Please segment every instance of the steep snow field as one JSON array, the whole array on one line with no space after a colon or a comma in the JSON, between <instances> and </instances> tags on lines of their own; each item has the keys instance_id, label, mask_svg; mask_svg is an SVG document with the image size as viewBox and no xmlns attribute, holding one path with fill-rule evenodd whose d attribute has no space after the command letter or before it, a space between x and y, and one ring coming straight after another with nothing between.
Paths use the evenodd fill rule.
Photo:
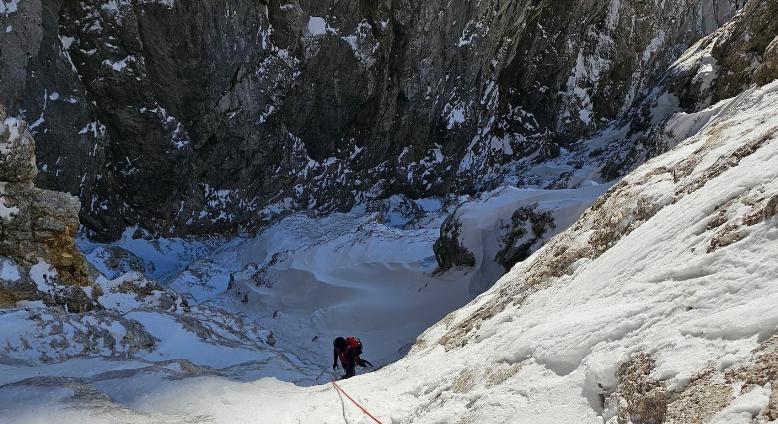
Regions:
<instances>
[{"instance_id":1,"label":"steep snow field","mask_svg":"<svg viewBox=\"0 0 778 424\"><path fill-rule=\"evenodd\" d=\"M378 370L342 383L344 388L385 423L614 423L625 416L660 417L666 422L769 423L772 405L778 405L778 390L769 379L741 377L765 369L754 366L768 349L778 349L778 261L778 81L716 105L697 115L678 115L675 122L693 121L701 130L668 153L646 163L609 190L578 221L500 279L491 289L423 332L405 357ZM459 269L435 278L431 249L441 217L394 225L365 213L334 215L321 221L294 215L255 239L233 241L223 249L210 248L188 265L154 268L198 308L229 310L274 336L257 332L263 343L247 348L247 343L210 342L182 333L183 327L142 311L128 312L162 340L162 347L143 358L122 361L93 358L39 366L17 363L3 364L4 385L0 386L0 417L13 417L13 422L367 423L371 421L329 385L300 387L327 380L329 338L347 332L365 336L366 357L385 363L404 355L406 345L425 326L469 299L472 274ZM699 392L716 394L717 402L694 402ZM207 352L201 345L211 343L225 350ZM20 379L33 376L76 376L72 379L47 378ZM246 348L257 357L241 357Z\"/></svg>"},{"instance_id":2,"label":"steep snow field","mask_svg":"<svg viewBox=\"0 0 778 424\"><path fill-rule=\"evenodd\" d=\"M437 227L400 229L377 222L374 214L337 214L321 219L313 219L295 214L234 249L221 251L203 260L218 268L232 270L233 285L227 296L217 296L208 302L255 318L258 325L273 332L277 347L298 357L304 362L316 364L316 374L321 374L331 364L331 340L339 335L358 334L370 348L369 359L377 365L392 361L403 355L419 333L450 311L466 303L470 298L468 280L463 271L439 277L431 276L436 267L431 247L437 235ZM177 282L172 285L186 293L192 290Z\"/></svg>"}]
</instances>

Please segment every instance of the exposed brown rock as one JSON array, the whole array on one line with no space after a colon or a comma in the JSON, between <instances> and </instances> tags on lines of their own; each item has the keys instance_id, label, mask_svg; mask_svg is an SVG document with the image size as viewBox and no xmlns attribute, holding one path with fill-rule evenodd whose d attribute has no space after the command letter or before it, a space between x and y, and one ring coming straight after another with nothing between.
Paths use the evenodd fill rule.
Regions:
<instances>
[{"instance_id":1,"label":"exposed brown rock","mask_svg":"<svg viewBox=\"0 0 778 424\"><path fill-rule=\"evenodd\" d=\"M727 371L726 375L726 380L730 383L741 382L744 384L741 390L745 392L754 385L763 386L770 383L773 389L773 394L775 394L775 387L778 386L778 335L775 335L762 343L754 352L754 357L749 363L740 367ZM771 396L772 405L775 405L775 396Z\"/></svg>"},{"instance_id":2,"label":"exposed brown rock","mask_svg":"<svg viewBox=\"0 0 778 424\"><path fill-rule=\"evenodd\" d=\"M0 308L7 308L15 306L17 300L13 293L8 290L0 288Z\"/></svg>"},{"instance_id":3,"label":"exposed brown rock","mask_svg":"<svg viewBox=\"0 0 778 424\"><path fill-rule=\"evenodd\" d=\"M716 370L711 367L701 372L687 385L680 392L671 394L672 401L667 405L666 424L701 424L709 422L711 418L724 409L738 396L748 392L759 386L771 384L772 390L767 407L760 412L757 422L764 422L778 418L778 341L778 336L773 336L763 342L755 349L752 357L742 365L723 371Z\"/></svg>"},{"instance_id":4,"label":"exposed brown rock","mask_svg":"<svg viewBox=\"0 0 778 424\"><path fill-rule=\"evenodd\" d=\"M7 116L5 109L0 104L0 200L5 211L4 215L0 215L0 256L10 259L23 275L17 282L0 283L0 294L5 300L5 304L10 306L12 301L42 299L47 303L65 306L71 311L85 311L95 306L81 288L91 284L85 259L75 246L75 234L79 225L80 204L77 198L64 193L38 189L32 184L37 172L34 154L35 143L24 122ZM29 268L42 260L52 265L57 274L55 285L62 286L45 293L39 292L35 284L30 281Z\"/></svg>"},{"instance_id":5,"label":"exposed brown rock","mask_svg":"<svg viewBox=\"0 0 778 424\"><path fill-rule=\"evenodd\" d=\"M734 225L726 225L712 238L707 252L710 253L720 248L728 246L745 238L746 234L740 231L738 226Z\"/></svg>"},{"instance_id":6,"label":"exposed brown rock","mask_svg":"<svg viewBox=\"0 0 778 424\"><path fill-rule=\"evenodd\" d=\"M679 393L674 395L672 401L667 406L666 423L679 424L702 424L707 422L717 413L726 407L732 399L732 386L713 378L716 374L711 368L699 374Z\"/></svg>"},{"instance_id":7,"label":"exposed brown rock","mask_svg":"<svg viewBox=\"0 0 778 424\"><path fill-rule=\"evenodd\" d=\"M764 219L769 219L773 217L778 214L778 194L769 199L766 204L764 210Z\"/></svg>"},{"instance_id":8,"label":"exposed brown rock","mask_svg":"<svg viewBox=\"0 0 778 424\"><path fill-rule=\"evenodd\" d=\"M618 383L617 390L607 398L606 403L613 405L617 412L617 419L620 424L638 423L655 424L664 422L668 400L668 392L662 383L651 378L650 374L654 366L654 361L648 355L640 354L621 365L617 373Z\"/></svg>"}]
</instances>

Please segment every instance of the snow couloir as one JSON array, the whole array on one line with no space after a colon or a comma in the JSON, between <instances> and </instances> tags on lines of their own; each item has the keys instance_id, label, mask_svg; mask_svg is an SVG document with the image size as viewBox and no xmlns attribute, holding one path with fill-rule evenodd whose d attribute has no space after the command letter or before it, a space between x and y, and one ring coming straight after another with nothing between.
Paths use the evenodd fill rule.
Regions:
<instances>
[{"instance_id":1,"label":"snow couloir","mask_svg":"<svg viewBox=\"0 0 778 424\"><path fill-rule=\"evenodd\" d=\"M778 418L777 395L778 263L774 260L778 245L778 127L778 81L715 104L701 114L707 120L698 133L680 143L675 149L646 163L607 191L578 221L500 279L491 289L422 333L406 357L375 372L346 381L342 387L386 423L550 422L617 423L634 419L659 422L766 422ZM362 412L340 398L330 385L301 387L272 378L239 379L228 373L190 373L188 378L169 379L159 372L124 378L105 374L97 381L58 380L54 386L43 379L8 384L0 388L0 410L30 422L56 416L59 422L245 422L310 423L369 422ZM35 408L20 400L35 399Z\"/></svg>"}]
</instances>

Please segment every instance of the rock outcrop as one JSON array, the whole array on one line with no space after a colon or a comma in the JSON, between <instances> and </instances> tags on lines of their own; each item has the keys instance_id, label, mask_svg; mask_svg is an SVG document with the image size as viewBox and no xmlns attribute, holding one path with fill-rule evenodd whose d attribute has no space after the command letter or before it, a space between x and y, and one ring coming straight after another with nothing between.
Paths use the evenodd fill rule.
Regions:
<instances>
[{"instance_id":1,"label":"rock outcrop","mask_svg":"<svg viewBox=\"0 0 778 424\"><path fill-rule=\"evenodd\" d=\"M617 390L606 398L604 418L614 415L616 424L639 423L700 424L711 422L718 414L720 421L726 422L727 409L734 404L738 397L747 396L750 392L763 390L768 399L766 406L753 408L754 422L769 422L778 418L778 388L778 336L773 336L760 344L743 364L723 371L712 367L702 370L686 385L676 390L668 389L665 383L650 376L655 371L653 359L644 354L639 354L621 365L617 374L618 381ZM743 412L742 407L734 406L735 415Z\"/></svg>"},{"instance_id":2,"label":"rock outcrop","mask_svg":"<svg viewBox=\"0 0 778 424\"><path fill-rule=\"evenodd\" d=\"M641 423L664 423L668 401L667 390L662 383L651 377L650 373L654 370L654 363L650 357L644 354L636 356L629 361L622 364L617 372L618 390L607 398L607 403L610 410L617 411L616 422L620 424Z\"/></svg>"},{"instance_id":3,"label":"rock outcrop","mask_svg":"<svg viewBox=\"0 0 778 424\"><path fill-rule=\"evenodd\" d=\"M778 404L776 339L778 330L776 264L771 257L778 247L776 227L778 135L778 80L762 87L751 87L734 97L695 113L679 113L672 122L699 128L669 152L645 163L612 187L578 221L500 279L493 288L423 333L395 374L387 372L366 383L364 388L396 376L398 382L417 372L426 373L425 363L436 363L439 368L419 378L419 401L402 419L477 422L488 416L508 423L530 417L552 421L626 423L765 423L774 421ZM464 370L474 375L468 396L457 397L455 385ZM506 382L490 387L491 375L508 373ZM475 395L490 402L471 403ZM511 377L512 367L521 370Z\"/></svg>"},{"instance_id":4,"label":"rock outcrop","mask_svg":"<svg viewBox=\"0 0 778 424\"><path fill-rule=\"evenodd\" d=\"M459 221L455 210L444 222L441 227L440 236L434 244L433 248L439 268L444 271L456 266L472 267L476 264L474 254L463 245L461 238L461 231L462 225Z\"/></svg>"},{"instance_id":5,"label":"rock outcrop","mask_svg":"<svg viewBox=\"0 0 778 424\"><path fill-rule=\"evenodd\" d=\"M541 246L547 233L556 227L553 214L549 211L539 211L536 204L519 208L512 214L510 223L506 225L507 232L503 239L503 248L497 254L494 260L503 266L507 273L515 264L528 258L535 250Z\"/></svg>"},{"instance_id":6,"label":"rock outcrop","mask_svg":"<svg viewBox=\"0 0 778 424\"><path fill-rule=\"evenodd\" d=\"M548 237L548 233L556 228L554 216L551 210L545 210L534 204L517 206L515 210L501 222L495 230L495 237L499 239L499 249L494 257L489 259L501 265L507 273L515 264L522 261L541 246ZM459 210L455 210L446 219L441 226L440 235L433 248L440 270L444 271L456 266L471 267L476 265L475 255L468 248L461 234L463 224L460 220L461 216Z\"/></svg>"},{"instance_id":7,"label":"rock outcrop","mask_svg":"<svg viewBox=\"0 0 778 424\"><path fill-rule=\"evenodd\" d=\"M538 250L547 241L570 225L601 195L608 189L609 185L589 182L576 189L553 190L522 189L511 187L503 187L462 202L457 208L448 215L441 227L438 239L433 248L439 267L443 271L456 266L473 267L479 284L470 288L480 293L506 272Z\"/></svg>"},{"instance_id":8,"label":"rock outcrop","mask_svg":"<svg viewBox=\"0 0 778 424\"><path fill-rule=\"evenodd\" d=\"M69 313L53 308L28 308L6 312L25 326L27 330L19 333L11 332L3 334L4 338L0 353L4 358L21 360L37 363L59 362L73 358L94 356L119 357L126 357L151 350L156 346L157 340L137 321L121 316L114 311L102 310L95 310L85 313Z\"/></svg>"},{"instance_id":9,"label":"rock outcrop","mask_svg":"<svg viewBox=\"0 0 778 424\"><path fill-rule=\"evenodd\" d=\"M103 308L115 311L126 312L137 309L144 309L181 314L190 310L188 302L172 290L164 287L155 281L148 279L138 272L128 272L111 280L101 276L97 278L96 282L99 286L100 292L95 298Z\"/></svg>"},{"instance_id":10,"label":"rock outcrop","mask_svg":"<svg viewBox=\"0 0 778 424\"><path fill-rule=\"evenodd\" d=\"M35 144L25 122L7 116L5 109L0 105L0 256L3 271L0 277L0 298L5 306L13 305L16 301L41 299L51 305L64 305L71 311L83 311L93 308L92 296L86 261L80 252L76 249L74 237L79 225L78 217L80 206L78 199L68 194L39 189L32 184L37 172L34 154Z\"/></svg>"},{"instance_id":11,"label":"rock outcrop","mask_svg":"<svg viewBox=\"0 0 778 424\"><path fill-rule=\"evenodd\" d=\"M255 226L291 208L313 208L325 211L348 209L357 202L403 194L414 197L489 189L515 171L512 162L528 159L539 161L556 156L578 138L596 133L650 94L663 72L687 47L725 23L743 3L738 0L674 0L654 3L634 0L543 1L515 0L464 1L451 8L447 1L339 2L256 0L215 1L53 0L26 0L0 14L0 41L5 47L0 55L0 98L13 115L28 119L39 142L40 186L77 194L83 203L82 222L100 238L116 238L126 226L139 224L157 233L225 232Z\"/></svg>"}]
</instances>

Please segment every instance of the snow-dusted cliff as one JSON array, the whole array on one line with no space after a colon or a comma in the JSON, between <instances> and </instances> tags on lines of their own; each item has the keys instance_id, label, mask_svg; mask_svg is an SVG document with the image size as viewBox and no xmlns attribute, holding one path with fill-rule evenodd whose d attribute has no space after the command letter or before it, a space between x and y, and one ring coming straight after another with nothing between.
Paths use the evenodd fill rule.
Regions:
<instances>
[{"instance_id":1,"label":"snow-dusted cliff","mask_svg":"<svg viewBox=\"0 0 778 424\"><path fill-rule=\"evenodd\" d=\"M553 159L577 140L605 128L626 111L635 111L650 94L669 64L696 41L724 24L744 2L740 0L666 0L658 3L635 0L540 1L518 0L409 1L229 0L167 1L125 0L14 0L0 10L0 99L15 117L28 121L38 140L39 185L79 196L83 205L82 224L105 239L116 239L129 224L169 236L255 229L284 210L346 211L360 202L402 194L416 198L493 189L507 176L516 176L513 161ZM614 176L634 162L613 161ZM613 153L606 148L599 159L605 160ZM613 140L616 148L631 143Z\"/></svg>"}]
</instances>

